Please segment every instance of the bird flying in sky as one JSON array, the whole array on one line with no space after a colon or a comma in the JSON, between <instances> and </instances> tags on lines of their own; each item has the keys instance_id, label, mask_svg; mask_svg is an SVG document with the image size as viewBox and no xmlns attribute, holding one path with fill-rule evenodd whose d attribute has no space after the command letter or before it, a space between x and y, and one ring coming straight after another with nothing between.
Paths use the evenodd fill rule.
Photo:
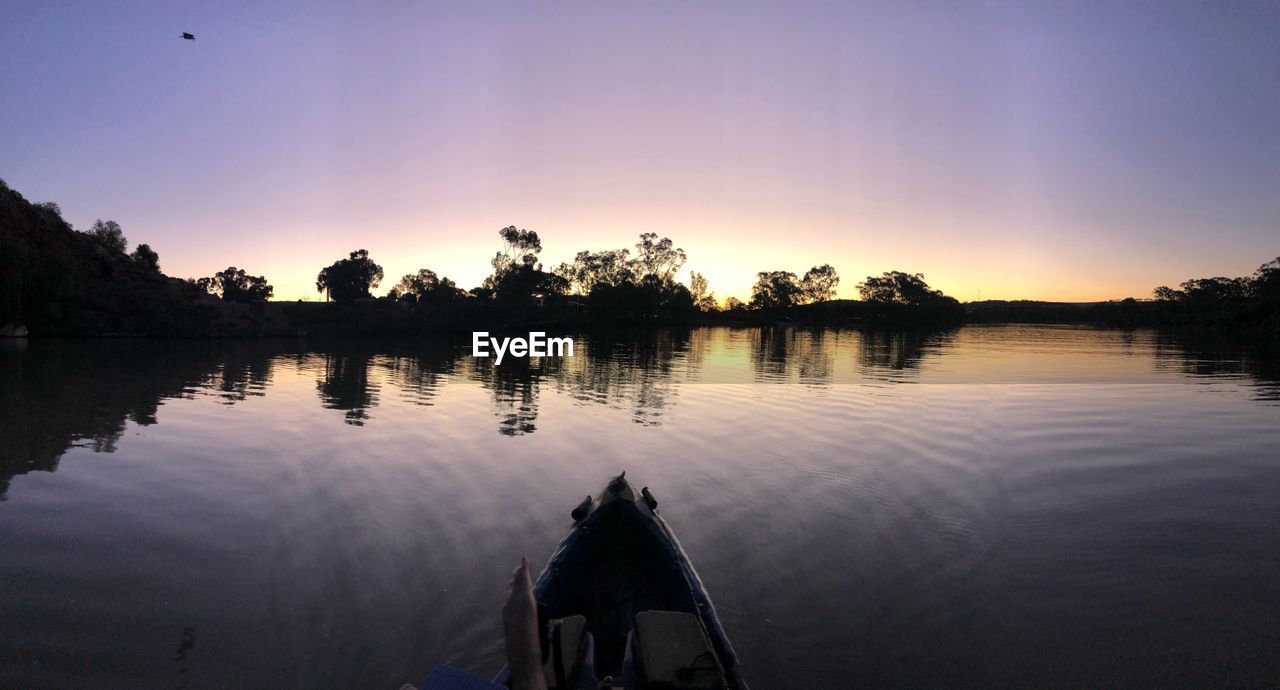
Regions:
<instances>
[{"instance_id":1,"label":"bird flying in sky","mask_svg":"<svg viewBox=\"0 0 1280 690\"><path fill-rule=\"evenodd\" d=\"M195 41L194 33L183 32L181 36L182 39Z\"/></svg>"}]
</instances>

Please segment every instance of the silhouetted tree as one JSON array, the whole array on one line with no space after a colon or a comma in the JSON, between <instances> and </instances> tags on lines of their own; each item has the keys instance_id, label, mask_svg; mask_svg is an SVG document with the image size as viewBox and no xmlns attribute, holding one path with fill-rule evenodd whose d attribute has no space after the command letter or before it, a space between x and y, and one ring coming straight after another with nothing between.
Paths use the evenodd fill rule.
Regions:
<instances>
[{"instance_id":1,"label":"silhouetted tree","mask_svg":"<svg viewBox=\"0 0 1280 690\"><path fill-rule=\"evenodd\" d=\"M160 272L160 267L158 263L158 253L153 250L148 244L143 243L138 245L130 255L133 260L139 265L154 272Z\"/></svg>"},{"instance_id":2,"label":"silhouetted tree","mask_svg":"<svg viewBox=\"0 0 1280 690\"><path fill-rule=\"evenodd\" d=\"M674 281L664 282L659 276L651 274L637 281L617 285L597 284L588 297L589 306L597 317L608 319L620 319L624 318L641 319L683 317L693 310L693 297L687 287Z\"/></svg>"},{"instance_id":3,"label":"silhouetted tree","mask_svg":"<svg viewBox=\"0 0 1280 690\"><path fill-rule=\"evenodd\" d=\"M798 302L803 293L794 273L785 271L772 271L768 272L760 272L754 285L750 306L754 309L763 309L784 308L792 306Z\"/></svg>"},{"instance_id":4,"label":"silhouetted tree","mask_svg":"<svg viewBox=\"0 0 1280 690\"><path fill-rule=\"evenodd\" d=\"M658 238L657 233L642 233L636 247L637 251L634 272L640 279L650 275L656 276L664 285L672 282L674 276L684 264L687 258L683 249L675 247L670 238Z\"/></svg>"},{"instance_id":5,"label":"silhouetted tree","mask_svg":"<svg viewBox=\"0 0 1280 690\"><path fill-rule=\"evenodd\" d=\"M466 292L457 286L455 282L446 277L442 277L439 283L434 291L426 296L429 299L439 299L452 300L462 298L466 296Z\"/></svg>"},{"instance_id":6,"label":"silhouetted tree","mask_svg":"<svg viewBox=\"0 0 1280 690\"><path fill-rule=\"evenodd\" d=\"M495 272L486 279L482 287L491 291L497 300L511 306L523 305L551 296L567 294L570 282L565 276L543 271L537 257L543 246L536 232L509 226L498 231L504 242L504 249L497 252L491 262Z\"/></svg>"},{"instance_id":7,"label":"silhouetted tree","mask_svg":"<svg viewBox=\"0 0 1280 690\"><path fill-rule=\"evenodd\" d=\"M589 309L599 318L610 319L626 319L647 318L656 315L661 306L661 292L656 285L644 286L635 282L628 282L615 285L597 283L588 296Z\"/></svg>"},{"instance_id":8,"label":"silhouetted tree","mask_svg":"<svg viewBox=\"0 0 1280 690\"><path fill-rule=\"evenodd\" d=\"M1161 320L1205 325L1216 324L1231 326L1248 324L1261 326L1265 330L1280 328L1280 257L1261 265L1251 276L1232 278L1225 277L1195 278L1182 282L1177 289L1162 285L1152 290L1158 304L1154 313Z\"/></svg>"},{"instance_id":9,"label":"silhouetted tree","mask_svg":"<svg viewBox=\"0 0 1280 690\"><path fill-rule=\"evenodd\" d=\"M717 303L713 292L708 291L708 283L705 277L701 274L697 272L691 272L690 277L689 291L692 297L694 307L703 312L714 311Z\"/></svg>"},{"instance_id":10,"label":"silhouetted tree","mask_svg":"<svg viewBox=\"0 0 1280 690\"><path fill-rule=\"evenodd\" d=\"M656 233L642 233L633 259L628 249L609 250L597 252L582 251L569 263L562 263L553 274L563 280L564 290L572 289L587 297L592 311L599 317L611 319L668 317L682 315L691 311L696 300L688 288L675 282L674 277L687 260L684 251L676 247L670 238L659 238Z\"/></svg>"},{"instance_id":11,"label":"silhouetted tree","mask_svg":"<svg viewBox=\"0 0 1280 690\"><path fill-rule=\"evenodd\" d=\"M1280 299L1280 257L1277 258L1260 266L1250 280L1250 293L1253 297L1263 299Z\"/></svg>"},{"instance_id":12,"label":"silhouetted tree","mask_svg":"<svg viewBox=\"0 0 1280 690\"><path fill-rule=\"evenodd\" d=\"M824 264L820 266L815 266L805 273L800 282L800 287L804 301L812 303L828 301L834 297L836 288L840 279L835 269L830 264Z\"/></svg>"},{"instance_id":13,"label":"silhouetted tree","mask_svg":"<svg viewBox=\"0 0 1280 690\"><path fill-rule=\"evenodd\" d=\"M1180 284L1179 289L1174 289L1167 286L1160 286L1154 289L1153 294L1158 301L1180 303L1196 307L1209 307L1242 302L1251 299L1265 299L1280 295L1280 257L1259 267L1252 276L1234 278L1220 277L1189 279Z\"/></svg>"},{"instance_id":14,"label":"silhouetted tree","mask_svg":"<svg viewBox=\"0 0 1280 690\"><path fill-rule=\"evenodd\" d=\"M187 281L211 294L219 296L226 301L244 303L269 299L273 294L273 287L267 283L265 277L248 275L245 270L232 266L211 276Z\"/></svg>"},{"instance_id":15,"label":"silhouetted tree","mask_svg":"<svg viewBox=\"0 0 1280 690\"><path fill-rule=\"evenodd\" d=\"M677 316L690 313L697 308L694 297L688 287L680 283L671 283L659 286L661 296L660 313L672 316Z\"/></svg>"},{"instance_id":16,"label":"silhouetted tree","mask_svg":"<svg viewBox=\"0 0 1280 690\"><path fill-rule=\"evenodd\" d=\"M495 277L515 267L523 266L531 268L540 268L537 264L537 256L542 248L541 240L535 231L519 229L514 226L508 226L501 229L498 233L504 242L504 248L495 255L491 262Z\"/></svg>"},{"instance_id":17,"label":"silhouetted tree","mask_svg":"<svg viewBox=\"0 0 1280 690\"><path fill-rule=\"evenodd\" d=\"M930 288L924 279L924 274L910 274L898 271L889 271L878 277L870 276L857 287L864 301L918 305L945 302L955 302L954 298L950 298L938 290Z\"/></svg>"},{"instance_id":18,"label":"silhouetted tree","mask_svg":"<svg viewBox=\"0 0 1280 690\"><path fill-rule=\"evenodd\" d=\"M197 287L207 293L213 295L218 295L219 292L214 280L212 277L202 277L198 278L186 278L187 282Z\"/></svg>"},{"instance_id":19,"label":"silhouetted tree","mask_svg":"<svg viewBox=\"0 0 1280 690\"><path fill-rule=\"evenodd\" d=\"M725 311L741 311L746 309L747 305L738 298L731 296L725 299Z\"/></svg>"},{"instance_id":20,"label":"silhouetted tree","mask_svg":"<svg viewBox=\"0 0 1280 690\"><path fill-rule=\"evenodd\" d=\"M447 278L440 278L432 271L428 269L420 269L417 273L404 275L400 282L389 291L388 297L395 300L415 302L426 301L447 301L458 298L464 294L453 281Z\"/></svg>"},{"instance_id":21,"label":"silhouetted tree","mask_svg":"<svg viewBox=\"0 0 1280 690\"><path fill-rule=\"evenodd\" d=\"M348 259L342 259L321 270L317 277L316 284L317 291L326 293L327 299L342 302L371 297L370 289L377 287L383 277L383 268L369 258L367 250L360 249L350 253Z\"/></svg>"},{"instance_id":22,"label":"silhouetted tree","mask_svg":"<svg viewBox=\"0 0 1280 690\"><path fill-rule=\"evenodd\" d=\"M215 275L215 280L220 286L221 296L228 301L246 303L258 300L268 300L273 294L273 288L263 276L252 276L242 269L230 267Z\"/></svg>"},{"instance_id":23,"label":"silhouetted tree","mask_svg":"<svg viewBox=\"0 0 1280 690\"><path fill-rule=\"evenodd\" d=\"M1221 303L1242 301L1250 291L1247 279L1239 278L1213 277L1214 278L1191 279L1182 283L1180 287L1186 301L1201 303Z\"/></svg>"},{"instance_id":24,"label":"silhouetted tree","mask_svg":"<svg viewBox=\"0 0 1280 690\"><path fill-rule=\"evenodd\" d=\"M33 205L38 209L44 212L49 213L61 219L62 217L62 212L60 207L56 202L49 201L36 203Z\"/></svg>"},{"instance_id":25,"label":"silhouetted tree","mask_svg":"<svg viewBox=\"0 0 1280 690\"><path fill-rule=\"evenodd\" d=\"M127 251L127 241L119 224L110 220L105 221L97 219L87 234L105 248L111 251L122 253Z\"/></svg>"},{"instance_id":26,"label":"silhouetted tree","mask_svg":"<svg viewBox=\"0 0 1280 690\"><path fill-rule=\"evenodd\" d=\"M513 264L486 279L483 288L492 292L494 298L509 305L523 304L550 296L567 294L569 287L568 281L561 276L542 271L539 265Z\"/></svg>"},{"instance_id":27,"label":"silhouetted tree","mask_svg":"<svg viewBox=\"0 0 1280 690\"><path fill-rule=\"evenodd\" d=\"M573 290L582 295L589 295L596 285L616 286L635 281L635 274L629 257L630 252L626 249L595 252L585 251L578 252L572 263L562 263L554 272L565 279Z\"/></svg>"}]
</instances>

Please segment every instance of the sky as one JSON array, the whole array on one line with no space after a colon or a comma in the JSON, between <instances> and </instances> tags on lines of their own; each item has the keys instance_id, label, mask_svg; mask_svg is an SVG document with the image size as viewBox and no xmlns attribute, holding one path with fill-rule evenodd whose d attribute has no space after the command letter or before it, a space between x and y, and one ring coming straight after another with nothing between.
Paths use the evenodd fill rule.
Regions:
<instances>
[{"instance_id":1,"label":"sky","mask_svg":"<svg viewBox=\"0 0 1280 690\"><path fill-rule=\"evenodd\" d=\"M278 299L321 299L313 284L319 269L361 247L385 268L384 292L403 274L427 267L469 289L483 281L507 224L538 231L547 268L582 251L629 247L650 230L672 238L719 296L748 297L756 272L832 264L842 277L838 296L856 298L859 279L891 269L924 273L930 284L962 300L1024 298L1075 301L1149 296L1152 287L1202 276L1246 274L1280 254L1280 2L1017 2L547 2L73 2L3 2L0 44L0 176L32 201L56 201L75 228L114 218L132 243L149 243L170 276L204 276L233 265L270 279Z\"/></svg>"}]
</instances>

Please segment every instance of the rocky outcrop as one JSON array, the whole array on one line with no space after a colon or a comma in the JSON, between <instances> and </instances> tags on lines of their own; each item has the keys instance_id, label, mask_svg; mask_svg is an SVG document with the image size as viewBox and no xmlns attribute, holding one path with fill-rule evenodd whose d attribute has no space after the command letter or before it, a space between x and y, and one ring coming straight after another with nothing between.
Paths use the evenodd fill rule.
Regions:
<instances>
[{"instance_id":1,"label":"rocky outcrop","mask_svg":"<svg viewBox=\"0 0 1280 690\"><path fill-rule=\"evenodd\" d=\"M108 249L87 234L75 231L51 208L31 203L0 181L0 324L23 324L32 336L63 335L195 336L283 334L290 330L283 322L247 315L249 307L227 304L186 281L165 275L136 262L125 253Z\"/></svg>"}]
</instances>

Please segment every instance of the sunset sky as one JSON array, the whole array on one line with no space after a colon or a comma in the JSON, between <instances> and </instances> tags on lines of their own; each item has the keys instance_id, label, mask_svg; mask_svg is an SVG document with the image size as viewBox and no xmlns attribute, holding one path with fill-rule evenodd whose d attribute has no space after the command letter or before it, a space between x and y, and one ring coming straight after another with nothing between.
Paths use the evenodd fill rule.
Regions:
<instances>
[{"instance_id":1,"label":"sunset sky","mask_svg":"<svg viewBox=\"0 0 1280 690\"><path fill-rule=\"evenodd\" d=\"M72 2L5 3L0 31L0 177L33 201L56 200L73 226L85 229L98 217L118 220L132 243L150 243L170 276L208 275L231 264L270 278L278 299L317 298L316 271L355 248L367 248L386 271L380 295L401 275L426 266L468 288L483 280L506 224L539 231L548 268L579 251L629 246L646 230L672 237L720 296L747 297L755 273L832 263L843 277L839 296L853 297L860 278L891 269L925 273L931 284L958 298L1100 299L1149 295L1153 286L1194 276L1243 275L1280 253L1280 2L1041 2L623 3L566 3Z\"/></svg>"}]
</instances>

